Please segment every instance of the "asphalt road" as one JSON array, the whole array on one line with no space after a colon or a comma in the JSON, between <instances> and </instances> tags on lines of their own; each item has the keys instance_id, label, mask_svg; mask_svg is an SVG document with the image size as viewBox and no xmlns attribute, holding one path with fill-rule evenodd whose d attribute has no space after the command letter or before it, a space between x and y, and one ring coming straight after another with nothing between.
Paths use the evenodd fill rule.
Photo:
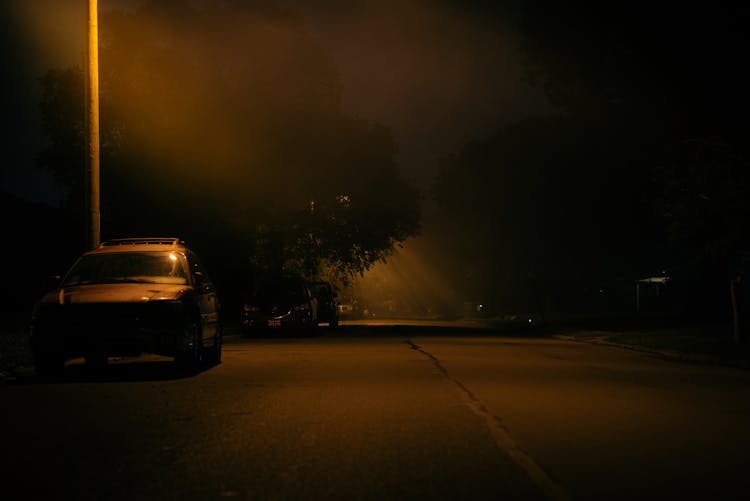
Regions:
<instances>
[{"instance_id":1,"label":"asphalt road","mask_svg":"<svg viewBox=\"0 0 750 501\"><path fill-rule=\"evenodd\" d=\"M525 499L529 498L622 499L667 497L742 498L750 456L750 372L672 362L621 349L532 336L414 325L402 327L350 326L312 338L227 338L222 364L189 377L179 374L167 358L114 359L103 372L91 373L78 360L69 364L61 382L40 381L30 372L0 383L0 496L4 499L347 499Z\"/></svg>"}]
</instances>

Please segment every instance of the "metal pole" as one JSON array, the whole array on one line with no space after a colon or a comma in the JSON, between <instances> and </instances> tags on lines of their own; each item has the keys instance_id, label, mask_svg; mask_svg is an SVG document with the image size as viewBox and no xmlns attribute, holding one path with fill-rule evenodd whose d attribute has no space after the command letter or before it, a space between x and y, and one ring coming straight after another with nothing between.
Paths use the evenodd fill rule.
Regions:
<instances>
[{"instance_id":1,"label":"metal pole","mask_svg":"<svg viewBox=\"0 0 750 501\"><path fill-rule=\"evenodd\" d=\"M87 150L85 175L86 205L87 246L91 249L98 247L100 242L100 197L99 126L99 83L98 60L98 0L88 0L87 15L86 72L86 114Z\"/></svg>"}]
</instances>

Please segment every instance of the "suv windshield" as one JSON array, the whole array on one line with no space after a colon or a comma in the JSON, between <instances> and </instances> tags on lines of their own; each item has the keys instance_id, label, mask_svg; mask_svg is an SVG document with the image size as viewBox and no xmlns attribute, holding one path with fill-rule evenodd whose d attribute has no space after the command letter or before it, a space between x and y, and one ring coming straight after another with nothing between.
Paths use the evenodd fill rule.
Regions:
<instances>
[{"instance_id":1,"label":"suv windshield","mask_svg":"<svg viewBox=\"0 0 750 501\"><path fill-rule=\"evenodd\" d=\"M83 257L76 263L63 280L62 286L110 283L135 283L188 284L188 277L185 262L185 258L182 254L174 252L125 252L117 253L91 254Z\"/></svg>"}]
</instances>

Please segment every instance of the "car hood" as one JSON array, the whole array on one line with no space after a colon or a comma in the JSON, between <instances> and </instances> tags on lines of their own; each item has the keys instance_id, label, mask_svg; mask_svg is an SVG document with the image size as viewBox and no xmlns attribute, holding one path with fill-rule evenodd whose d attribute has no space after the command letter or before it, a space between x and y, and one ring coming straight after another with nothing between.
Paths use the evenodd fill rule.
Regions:
<instances>
[{"instance_id":1,"label":"car hood","mask_svg":"<svg viewBox=\"0 0 750 501\"><path fill-rule=\"evenodd\" d=\"M86 303L143 303L151 301L179 300L192 288L186 285L125 283L116 284L100 284L80 285L60 288L45 295L41 302L48 303L71 304Z\"/></svg>"}]
</instances>

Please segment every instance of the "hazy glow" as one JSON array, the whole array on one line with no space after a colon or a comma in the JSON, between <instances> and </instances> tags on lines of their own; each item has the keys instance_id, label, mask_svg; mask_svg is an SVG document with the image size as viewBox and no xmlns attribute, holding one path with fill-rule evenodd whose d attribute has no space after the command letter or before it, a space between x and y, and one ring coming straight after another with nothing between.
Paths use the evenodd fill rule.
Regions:
<instances>
[{"instance_id":1,"label":"hazy glow","mask_svg":"<svg viewBox=\"0 0 750 501\"><path fill-rule=\"evenodd\" d=\"M485 135L487 129L526 114L530 107L542 107L541 93L521 84L514 20L500 16L490 22L456 4L431 0L399 1L311 2L300 0L275 1L301 20L295 27L281 17L261 19L240 16L232 22L200 33L167 17L141 26L124 45L125 53L149 40L174 52L163 64L153 64L163 75L144 74L143 57L134 62L123 58L101 59L102 69L123 78L148 82L150 95L117 93L104 96L102 106L110 106L127 121L149 126L154 109L168 108L168 117L157 133L144 133L133 141L150 155L172 158L181 154L193 164L211 164L214 173L226 173L238 164L259 168L267 163L268 147L261 134L273 131L263 107L264 96L258 96L261 109L243 108L240 96L253 96L254 92L238 92L237 96L225 95L245 122L255 122L251 134L237 134L248 125L224 120L221 101L215 100L216 81L225 78L235 82L239 91L247 81L281 77L279 93L295 92L294 55L299 47L319 45L332 62L339 79L343 111L391 126L399 143L399 156L405 170L419 179L430 179L436 158L455 149L467 139ZM40 74L50 67L81 65L85 2L81 0L8 0L9 8L22 27ZM135 9L146 2L138 0L100 0L103 56L111 57L106 40L113 9ZM186 60L196 67L189 75L173 78L169 75ZM185 154L183 146L200 140L205 146L197 154ZM194 5L219 4L219 0L190 1ZM302 72L316 71L314 63ZM258 51L246 51L243 47L258 47ZM300 30L309 30L309 40Z\"/></svg>"},{"instance_id":2,"label":"hazy glow","mask_svg":"<svg viewBox=\"0 0 750 501\"><path fill-rule=\"evenodd\" d=\"M392 126L400 144L400 159L410 171L421 177L431 175L435 158L455 150L468 139L486 135L487 129L527 114L530 109L544 110L544 99L540 91L531 89L521 82L519 42L511 5L506 7L507 15L484 19L481 11L461 6L461 2L446 2L434 0L360 0L353 2L309 2L305 0L286 0L282 2L300 11L340 67L343 87L342 104L345 109Z\"/></svg>"},{"instance_id":3,"label":"hazy glow","mask_svg":"<svg viewBox=\"0 0 750 501\"><path fill-rule=\"evenodd\" d=\"M378 316L395 316L419 318L441 316L455 313L461 309L462 297L445 278L442 273L425 259L425 250L418 239L412 239L407 242L403 248L397 249L385 264L379 263L366 273L353 287L354 293L358 299L361 307L366 307Z\"/></svg>"},{"instance_id":4,"label":"hazy glow","mask_svg":"<svg viewBox=\"0 0 750 501\"><path fill-rule=\"evenodd\" d=\"M83 64L83 49L86 0L10 0L5 7L10 11L13 18L22 28L19 32L25 33L24 42L29 49L28 56L29 60L34 62L40 74L51 67L78 64Z\"/></svg>"}]
</instances>

